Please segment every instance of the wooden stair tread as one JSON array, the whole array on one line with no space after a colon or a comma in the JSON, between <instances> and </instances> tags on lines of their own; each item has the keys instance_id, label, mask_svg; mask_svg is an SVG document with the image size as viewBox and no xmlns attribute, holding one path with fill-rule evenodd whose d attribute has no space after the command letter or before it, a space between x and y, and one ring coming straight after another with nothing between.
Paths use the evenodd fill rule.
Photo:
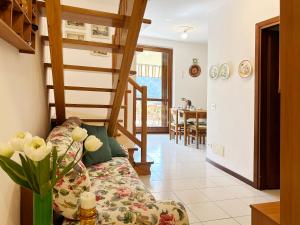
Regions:
<instances>
[{"instance_id":1,"label":"wooden stair tread","mask_svg":"<svg viewBox=\"0 0 300 225\"><path fill-rule=\"evenodd\" d=\"M91 51L95 50L99 50L109 52L122 53L123 51L123 46L118 45L109 43L99 42L88 41L63 38L62 40L64 49L65 48L77 49L84 50L91 50ZM47 36L42 36L42 41L48 42L49 41L49 37ZM138 47L137 46L136 51L142 52L144 48Z\"/></svg>"},{"instance_id":2,"label":"wooden stair tread","mask_svg":"<svg viewBox=\"0 0 300 225\"><path fill-rule=\"evenodd\" d=\"M127 28L128 23L126 23L126 20L130 18L127 17L122 15L111 13L100 11L93 10L70 6L65 5L61 5L62 17L63 20L68 20L85 23L101 25L112 27L121 28ZM45 2L39 1L38 2L38 6L40 10L41 16L45 16ZM151 24L151 20L147 19L143 19L143 23L147 24Z\"/></svg>"},{"instance_id":3,"label":"wooden stair tread","mask_svg":"<svg viewBox=\"0 0 300 225\"><path fill-rule=\"evenodd\" d=\"M77 70L86 71L97 72L114 73L118 73L121 71L118 69L107 68L95 67L87 66L69 65L64 65L64 69L69 70ZM50 68L52 67L51 63L44 63L44 65L46 68ZM130 71L131 76L132 75L136 75L136 71Z\"/></svg>"},{"instance_id":4,"label":"wooden stair tread","mask_svg":"<svg viewBox=\"0 0 300 225\"><path fill-rule=\"evenodd\" d=\"M95 122L104 123L108 123L111 121L108 119L81 119L83 118L79 119L84 122ZM51 119L51 122L56 122L56 119ZM123 122L123 120L119 120L119 122Z\"/></svg>"},{"instance_id":5,"label":"wooden stair tread","mask_svg":"<svg viewBox=\"0 0 300 225\"><path fill-rule=\"evenodd\" d=\"M271 203L267 203L257 204L251 205L251 208L259 212L268 218L273 221L277 224L280 224L280 202L269 202Z\"/></svg>"},{"instance_id":6,"label":"wooden stair tread","mask_svg":"<svg viewBox=\"0 0 300 225\"><path fill-rule=\"evenodd\" d=\"M106 109L112 108L112 105L106 105L102 104L104 105L96 104L69 104L71 103L67 104L66 102L65 107L70 108L91 108ZM49 106L51 107L55 107L55 103L50 103ZM126 106L121 106L122 109L126 108Z\"/></svg>"},{"instance_id":7,"label":"wooden stair tread","mask_svg":"<svg viewBox=\"0 0 300 225\"><path fill-rule=\"evenodd\" d=\"M82 91L99 92L116 92L116 89L108 88L101 88L87 87L71 86L65 86L64 89L67 90L78 91ZM47 89L54 89L54 86L52 85L47 85ZM131 93L130 89L129 91L128 89L127 93Z\"/></svg>"}]
</instances>

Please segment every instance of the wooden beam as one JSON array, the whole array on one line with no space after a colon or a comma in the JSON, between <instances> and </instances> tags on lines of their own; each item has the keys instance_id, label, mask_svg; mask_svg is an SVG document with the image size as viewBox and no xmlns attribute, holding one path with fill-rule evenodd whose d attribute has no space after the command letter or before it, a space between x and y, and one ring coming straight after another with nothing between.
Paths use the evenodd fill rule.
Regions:
<instances>
[{"instance_id":1,"label":"wooden beam","mask_svg":"<svg viewBox=\"0 0 300 225\"><path fill-rule=\"evenodd\" d=\"M62 40L63 44L63 48L77 49L82 50L87 50L91 51L96 50L104 51L106 52L123 53L125 49L123 46L109 43L99 42L88 41L63 38ZM46 42L49 41L49 37L47 36L42 36L42 41ZM143 48L138 47L134 50L141 52L143 51Z\"/></svg>"},{"instance_id":2,"label":"wooden beam","mask_svg":"<svg viewBox=\"0 0 300 225\"><path fill-rule=\"evenodd\" d=\"M65 90L76 91L82 91L99 92L107 92L111 93L116 92L116 89L106 88L100 88L86 87L70 86L64 86ZM54 86L52 85L47 85L47 89L54 89ZM128 89L127 93L131 93L130 89L129 91Z\"/></svg>"},{"instance_id":3,"label":"wooden beam","mask_svg":"<svg viewBox=\"0 0 300 225\"><path fill-rule=\"evenodd\" d=\"M120 68L119 80L117 86L117 91L113 101L113 106L110 119L110 123L108 129L108 135L113 136L116 129L118 117L119 115L120 109L126 89L128 80L129 74L137 45L137 43L140 31L143 18L147 4L147 0L135 0L132 10L130 22L130 28L127 33L126 38L123 56Z\"/></svg>"},{"instance_id":4,"label":"wooden beam","mask_svg":"<svg viewBox=\"0 0 300 225\"><path fill-rule=\"evenodd\" d=\"M64 65L64 69L67 70L73 70L86 71L95 72L112 73L118 73L121 71L117 69L107 68L95 67L87 66L69 65ZM44 63L45 68L52 68L52 67L51 63ZM130 75L136 75L136 71L130 71Z\"/></svg>"},{"instance_id":5,"label":"wooden beam","mask_svg":"<svg viewBox=\"0 0 300 225\"><path fill-rule=\"evenodd\" d=\"M63 61L62 38L61 15L60 4L60 0L50 0L52 1L47 0L45 6L46 4L46 11L48 28L50 47L49 45L52 65L53 84L55 91L54 90L55 105L56 111L57 123L60 124L64 122L66 117L65 112L65 105L64 82L64 76Z\"/></svg>"},{"instance_id":6,"label":"wooden beam","mask_svg":"<svg viewBox=\"0 0 300 225\"><path fill-rule=\"evenodd\" d=\"M281 146L280 150L281 154L281 173L280 177L281 181L280 189L281 213L281 225L296 225L300 224L300 180L299 176L300 166L300 135L299 131L300 123L300 106L299 102L300 90L300 77L298 72L300 56L300 0L293 0L287 1L281 0L280 25L280 79L281 101L281 142Z\"/></svg>"},{"instance_id":7,"label":"wooden beam","mask_svg":"<svg viewBox=\"0 0 300 225\"><path fill-rule=\"evenodd\" d=\"M129 19L127 16L111 13L82 8L64 5L61 5L62 17L63 20L68 20L85 23L92 24L102 25L111 27L122 28L128 28L124 25L126 25L125 21ZM39 1L38 0L38 5L40 12L40 16L45 16L44 8L45 6L45 2ZM152 22L151 20L147 19L143 19L143 23L147 24L151 24Z\"/></svg>"},{"instance_id":8,"label":"wooden beam","mask_svg":"<svg viewBox=\"0 0 300 225\"><path fill-rule=\"evenodd\" d=\"M90 108L105 109L109 109L113 107L112 105L105 105L89 104L65 104L65 107L70 108ZM56 104L54 103L50 103L49 106L51 107L55 107ZM121 106L121 109L123 109L127 106Z\"/></svg>"}]
</instances>

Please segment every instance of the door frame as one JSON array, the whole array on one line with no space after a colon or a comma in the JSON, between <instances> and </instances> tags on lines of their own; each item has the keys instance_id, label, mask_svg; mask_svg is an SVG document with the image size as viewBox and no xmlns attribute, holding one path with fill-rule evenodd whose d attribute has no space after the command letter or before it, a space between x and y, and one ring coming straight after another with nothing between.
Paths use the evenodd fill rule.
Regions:
<instances>
[{"instance_id":1,"label":"door frame","mask_svg":"<svg viewBox=\"0 0 300 225\"><path fill-rule=\"evenodd\" d=\"M168 97L167 101L168 105L167 110L167 122L169 122L169 114L168 109L172 106L173 100L173 88L172 84L173 80L173 49L169 48L159 47L147 45L138 45L138 47L144 49L142 50L150 51L166 53L168 54L167 64L169 65L167 69L167 74L168 94L167 92ZM163 133L167 133L169 132L169 128L168 126L166 127L148 127L147 130L148 133L158 133L156 134ZM133 126L137 133L140 133L140 129L136 127L135 122L134 120L133 122ZM132 113L134 114L134 118L136 118L136 110ZM161 102L163 102L167 100L163 99L163 97ZM152 98L148 98L149 101Z\"/></svg>"},{"instance_id":2,"label":"door frame","mask_svg":"<svg viewBox=\"0 0 300 225\"><path fill-rule=\"evenodd\" d=\"M261 105L261 101L260 103L261 95L261 42L261 38L262 30L273 26L280 25L280 17L278 16L256 24L256 29L255 62L256 66L255 67L255 104L254 137L254 180L253 184L255 188L260 189L262 188L260 177L261 173L261 167L260 169L261 161L260 157L261 153L260 144L261 144L260 137L260 131L261 131L260 127L261 117L260 119Z\"/></svg>"}]
</instances>

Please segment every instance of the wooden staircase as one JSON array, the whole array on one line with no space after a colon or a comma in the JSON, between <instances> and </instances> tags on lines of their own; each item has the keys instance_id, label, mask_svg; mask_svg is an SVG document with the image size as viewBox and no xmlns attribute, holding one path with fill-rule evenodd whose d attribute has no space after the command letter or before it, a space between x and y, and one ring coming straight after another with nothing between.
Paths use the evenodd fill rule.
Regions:
<instances>
[{"instance_id":1,"label":"wooden staircase","mask_svg":"<svg viewBox=\"0 0 300 225\"><path fill-rule=\"evenodd\" d=\"M39 11L41 16L47 18L48 32L47 36L42 36L42 44L50 49L50 58L51 62L44 63L45 71L52 70L52 76L53 84L47 85L48 91L53 90L54 94L54 102L49 103L50 109L55 108L56 118L51 119L58 124L63 123L66 119L66 109L70 108L91 109L108 109L107 118L80 118L86 122L104 122L108 127L108 132L109 136L117 136L118 131L122 133L136 145L140 149L141 155L141 162L135 162L133 154L138 149L135 147L129 149L131 163L140 175L149 175L151 163L147 161L147 87L141 87L132 79L128 76L137 74L131 68L134 57L136 51L143 51L143 49L137 47L137 43L142 24L151 24L151 21L143 18L144 16L147 0L120 0L119 10L117 14L63 5L60 4L60 0L47 0L44 2L38 2ZM84 23L108 26L116 29L112 43L94 41L78 40L63 38L62 31L62 20L69 20ZM112 55L112 68L88 66L82 65L64 64L64 49L69 49L110 52ZM112 88L102 87L89 87L69 85L65 85L65 80L64 75L65 71L95 72L101 76L107 76L107 73L111 73L112 79ZM139 139L135 133L128 130L128 99L130 94L136 95L132 91L128 89L131 84L136 92L138 89L142 94L142 115L143 119L141 139ZM110 104L67 103L65 99L66 91L107 93L110 94ZM124 117L122 121L120 118L120 111L124 110Z\"/></svg>"}]
</instances>

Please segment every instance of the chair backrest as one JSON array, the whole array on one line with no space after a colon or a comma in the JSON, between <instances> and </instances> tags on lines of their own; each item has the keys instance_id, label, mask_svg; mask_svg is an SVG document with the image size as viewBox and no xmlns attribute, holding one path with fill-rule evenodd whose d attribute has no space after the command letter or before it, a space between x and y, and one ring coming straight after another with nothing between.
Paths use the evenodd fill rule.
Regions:
<instances>
[{"instance_id":1,"label":"chair backrest","mask_svg":"<svg viewBox=\"0 0 300 225\"><path fill-rule=\"evenodd\" d=\"M169 113L170 111L170 124L173 123L178 124L178 109L174 108L170 108Z\"/></svg>"},{"instance_id":2,"label":"chair backrest","mask_svg":"<svg viewBox=\"0 0 300 225\"><path fill-rule=\"evenodd\" d=\"M199 123L199 119L207 119L207 112L203 112L205 111L201 112L197 112L196 115L196 124L198 127Z\"/></svg>"}]
</instances>

